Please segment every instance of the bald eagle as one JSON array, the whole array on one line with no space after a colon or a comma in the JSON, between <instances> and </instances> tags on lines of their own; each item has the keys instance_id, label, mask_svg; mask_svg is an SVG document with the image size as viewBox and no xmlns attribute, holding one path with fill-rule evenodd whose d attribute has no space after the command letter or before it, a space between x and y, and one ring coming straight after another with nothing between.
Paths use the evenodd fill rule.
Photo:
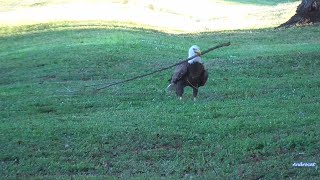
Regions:
<instances>
[{"instance_id":1,"label":"bald eagle","mask_svg":"<svg viewBox=\"0 0 320 180\"><path fill-rule=\"evenodd\" d=\"M193 89L193 96L195 101L198 93L198 88L205 85L206 82L208 78L208 73L205 69L202 63L200 55L201 55L201 52L199 47L195 45L194 45L192 46L191 46L188 53L188 57L193 57L191 56L199 55L198 56L178 66L177 67L174 72L170 80L171 82L167 88L167 90L171 91L175 91L180 100L181 99L184 92L184 87L189 86Z\"/></svg>"}]
</instances>

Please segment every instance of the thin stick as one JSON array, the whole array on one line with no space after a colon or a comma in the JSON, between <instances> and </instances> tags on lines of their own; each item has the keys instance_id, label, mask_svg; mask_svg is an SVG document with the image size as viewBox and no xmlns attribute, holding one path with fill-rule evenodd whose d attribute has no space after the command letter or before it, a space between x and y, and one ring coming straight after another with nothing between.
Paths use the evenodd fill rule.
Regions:
<instances>
[{"instance_id":1,"label":"thin stick","mask_svg":"<svg viewBox=\"0 0 320 180\"><path fill-rule=\"evenodd\" d=\"M121 81L107 84L101 87L96 89L95 92L96 92L109 87L120 84L137 79L154 74L162 71L166 70L175 66L177 66L186 62L198 56L199 55L195 55L193 56L188 58L184 60L169 66L159 69L149 73L144 74L131 78ZM230 42L226 43L220 44L219 45L212 47L202 52L201 51L201 55L207 54L209 52L214 50L225 46L229 46L230 44Z\"/></svg>"}]
</instances>

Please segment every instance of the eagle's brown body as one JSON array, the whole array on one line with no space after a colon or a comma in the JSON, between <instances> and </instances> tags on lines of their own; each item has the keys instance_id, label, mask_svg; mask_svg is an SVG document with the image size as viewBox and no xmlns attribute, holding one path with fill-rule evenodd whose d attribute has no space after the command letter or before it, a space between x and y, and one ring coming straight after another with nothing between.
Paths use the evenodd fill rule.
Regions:
<instances>
[{"instance_id":1,"label":"eagle's brown body","mask_svg":"<svg viewBox=\"0 0 320 180\"><path fill-rule=\"evenodd\" d=\"M206 82L208 78L208 73L204 68L203 64L196 62L197 63L190 64L186 63L181 65L177 69L175 73L173 74L171 82L176 84L176 92L177 96L182 97L183 93L184 93L184 89L187 85L194 89L193 90L193 97L196 98L198 93L198 88L205 85Z\"/></svg>"}]
</instances>

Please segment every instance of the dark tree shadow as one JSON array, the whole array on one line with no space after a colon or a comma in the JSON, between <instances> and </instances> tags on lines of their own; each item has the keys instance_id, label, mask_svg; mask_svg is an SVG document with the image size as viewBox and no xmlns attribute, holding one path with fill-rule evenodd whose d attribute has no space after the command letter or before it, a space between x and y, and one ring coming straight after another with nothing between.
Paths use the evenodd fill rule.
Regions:
<instances>
[{"instance_id":1,"label":"dark tree shadow","mask_svg":"<svg viewBox=\"0 0 320 180\"><path fill-rule=\"evenodd\" d=\"M296 12L297 13L293 16L286 22L280 25L279 27L288 27L298 25L305 25L312 24L320 22L320 0L302 0L300 4L298 6Z\"/></svg>"}]
</instances>

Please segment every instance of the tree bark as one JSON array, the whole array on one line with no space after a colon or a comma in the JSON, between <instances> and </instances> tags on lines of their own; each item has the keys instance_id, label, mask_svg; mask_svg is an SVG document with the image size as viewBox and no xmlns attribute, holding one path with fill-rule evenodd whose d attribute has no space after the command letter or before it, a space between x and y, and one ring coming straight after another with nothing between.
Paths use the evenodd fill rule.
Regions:
<instances>
[{"instance_id":1,"label":"tree bark","mask_svg":"<svg viewBox=\"0 0 320 180\"><path fill-rule=\"evenodd\" d=\"M291 26L313 24L319 22L320 22L320 0L302 0L302 1L297 8L296 13L293 17L290 18L287 22L280 25L279 27L289 27Z\"/></svg>"}]
</instances>

